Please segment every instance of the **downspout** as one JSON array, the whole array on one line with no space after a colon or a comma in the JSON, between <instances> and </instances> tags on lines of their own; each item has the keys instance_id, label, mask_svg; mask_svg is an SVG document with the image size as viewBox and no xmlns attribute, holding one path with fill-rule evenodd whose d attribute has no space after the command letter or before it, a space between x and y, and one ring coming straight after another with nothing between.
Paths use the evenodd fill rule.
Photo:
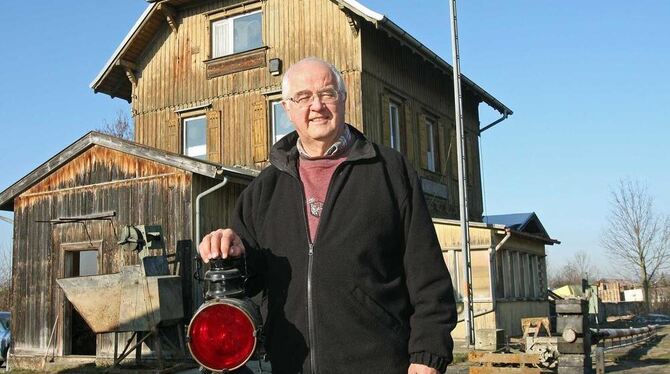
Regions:
<instances>
[{"instance_id":1,"label":"downspout","mask_svg":"<svg viewBox=\"0 0 670 374\"><path fill-rule=\"evenodd\" d=\"M195 235L196 249L199 244L201 239L200 236L200 200L204 197L216 191L225 186L228 182L228 178L224 177L222 181L216 185L199 194L196 198L195 224L196 226Z\"/></svg>"},{"instance_id":2,"label":"downspout","mask_svg":"<svg viewBox=\"0 0 670 374\"><path fill-rule=\"evenodd\" d=\"M488 125L484 127L479 130L479 134L490 128L503 121L508 117L510 113L509 114L506 110L502 115L502 117L496 120Z\"/></svg>"},{"instance_id":3,"label":"downspout","mask_svg":"<svg viewBox=\"0 0 670 374\"><path fill-rule=\"evenodd\" d=\"M495 281L495 277L491 276L491 271L494 267L495 263L495 256L498 250L500 250L505 243L511 236L511 231L508 229L506 229L506 236L497 244L495 248L489 248L489 267L490 289L490 293L491 297L492 305L491 309L482 311L474 314L474 317L478 317L494 312L496 309L496 298L494 293L496 285ZM465 318L461 318L456 322L463 322Z\"/></svg>"},{"instance_id":4,"label":"downspout","mask_svg":"<svg viewBox=\"0 0 670 374\"><path fill-rule=\"evenodd\" d=\"M496 263L496 255L498 251L502 248L505 243L511 236L511 230L506 228L506 236L497 244L495 248L490 248L489 250L490 260L489 269L490 273L495 267ZM496 308L496 297L494 293L496 289L496 277L490 276L490 281L492 304L492 309L495 310Z\"/></svg>"}]
</instances>

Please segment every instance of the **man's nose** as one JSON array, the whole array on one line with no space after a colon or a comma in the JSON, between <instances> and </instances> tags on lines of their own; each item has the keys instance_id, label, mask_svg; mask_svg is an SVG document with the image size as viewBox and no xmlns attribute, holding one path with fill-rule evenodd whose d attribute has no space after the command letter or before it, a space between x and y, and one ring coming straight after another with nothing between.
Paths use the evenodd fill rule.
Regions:
<instances>
[{"instance_id":1,"label":"man's nose","mask_svg":"<svg viewBox=\"0 0 670 374\"><path fill-rule=\"evenodd\" d=\"M310 106L310 110L317 111L319 111L323 106L323 104L319 95L316 94L315 93L311 99Z\"/></svg>"}]
</instances>

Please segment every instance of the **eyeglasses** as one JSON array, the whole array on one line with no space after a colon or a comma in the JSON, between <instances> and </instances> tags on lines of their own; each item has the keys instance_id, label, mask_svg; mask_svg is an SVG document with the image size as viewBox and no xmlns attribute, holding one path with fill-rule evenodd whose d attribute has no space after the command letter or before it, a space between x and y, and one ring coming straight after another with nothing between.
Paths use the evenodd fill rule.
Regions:
<instances>
[{"instance_id":1,"label":"eyeglasses","mask_svg":"<svg viewBox=\"0 0 670 374\"><path fill-rule=\"evenodd\" d=\"M297 94L293 97L289 97L288 100L294 103L298 106L302 108L307 107L313 103L314 96L318 97L321 103L329 104L338 101L340 94L336 89L332 88L327 88L313 93L310 91L302 91Z\"/></svg>"}]
</instances>

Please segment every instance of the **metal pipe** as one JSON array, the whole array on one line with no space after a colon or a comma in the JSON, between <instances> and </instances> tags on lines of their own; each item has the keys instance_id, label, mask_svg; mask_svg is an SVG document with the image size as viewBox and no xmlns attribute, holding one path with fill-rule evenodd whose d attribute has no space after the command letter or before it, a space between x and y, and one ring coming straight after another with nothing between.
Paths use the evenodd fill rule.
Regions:
<instances>
[{"instance_id":1,"label":"metal pipe","mask_svg":"<svg viewBox=\"0 0 670 374\"><path fill-rule=\"evenodd\" d=\"M508 113L506 112L504 112L501 118L500 118L495 121L484 127L479 130L479 134L480 134L486 130L507 119L508 115Z\"/></svg>"},{"instance_id":2,"label":"metal pipe","mask_svg":"<svg viewBox=\"0 0 670 374\"><path fill-rule=\"evenodd\" d=\"M199 244L201 239L200 234L200 203L201 199L209 194L214 192L219 189L225 186L228 182L228 178L224 177L222 181L216 185L197 195L196 200L195 223L196 227L195 236L195 241L196 249Z\"/></svg>"},{"instance_id":3,"label":"metal pipe","mask_svg":"<svg viewBox=\"0 0 670 374\"><path fill-rule=\"evenodd\" d=\"M464 126L462 112L462 97L461 84L460 61L458 46L458 38L456 4L456 0L450 0L452 46L453 68L454 98L455 100L455 118L457 134L457 154L458 160L459 194L460 216L462 236L461 240L466 286L464 309L466 321L466 330L469 346L475 345L475 339L473 307L471 260L470 255L468 206L466 164L464 134Z\"/></svg>"},{"instance_id":4,"label":"metal pipe","mask_svg":"<svg viewBox=\"0 0 670 374\"><path fill-rule=\"evenodd\" d=\"M620 337L626 337L648 333L655 331L658 327L658 325L650 325L648 326L639 328L619 329L591 329L592 337L599 339L604 339Z\"/></svg>"},{"instance_id":5,"label":"metal pipe","mask_svg":"<svg viewBox=\"0 0 670 374\"><path fill-rule=\"evenodd\" d=\"M496 277L492 273L499 274L500 270L493 272L492 270L497 269L496 254L502 247L505 243L511 236L511 230L506 229L506 234L504 238L493 248L489 248L489 268L490 288L492 304L492 310L495 310L496 306L496 297L494 293L496 289Z\"/></svg>"}]
</instances>

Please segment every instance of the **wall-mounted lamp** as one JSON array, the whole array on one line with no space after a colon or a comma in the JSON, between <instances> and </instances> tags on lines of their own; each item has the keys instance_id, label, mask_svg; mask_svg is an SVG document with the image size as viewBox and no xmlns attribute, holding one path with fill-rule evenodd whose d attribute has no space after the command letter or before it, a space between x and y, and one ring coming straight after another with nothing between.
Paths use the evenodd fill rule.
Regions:
<instances>
[{"instance_id":1,"label":"wall-mounted lamp","mask_svg":"<svg viewBox=\"0 0 670 374\"><path fill-rule=\"evenodd\" d=\"M272 76L277 76L281 74L282 61L278 58L273 58L269 60L269 67L268 65L269 71Z\"/></svg>"}]
</instances>

